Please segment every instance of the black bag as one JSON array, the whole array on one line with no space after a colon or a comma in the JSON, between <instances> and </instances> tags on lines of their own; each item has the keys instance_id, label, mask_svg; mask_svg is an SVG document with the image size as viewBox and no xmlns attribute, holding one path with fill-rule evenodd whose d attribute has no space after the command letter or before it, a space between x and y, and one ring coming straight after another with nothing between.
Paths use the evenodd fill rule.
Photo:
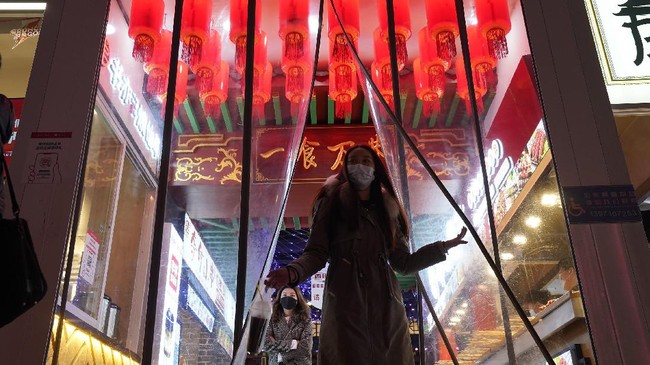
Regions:
<instances>
[{"instance_id":1,"label":"black bag","mask_svg":"<svg viewBox=\"0 0 650 365\"><path fill-rule=\"evenodd\" d=\"M8 219L0 219L0 279L0 292L3 296L0 300L0 327L11 322L33 306L44 297L47 290L47 285L39 265L33 246L27 222L19 217L19 208L5 159L3 149L0 143L0 158L5 170L11 199L14 218Z\"/></svg>"}]
</instances>

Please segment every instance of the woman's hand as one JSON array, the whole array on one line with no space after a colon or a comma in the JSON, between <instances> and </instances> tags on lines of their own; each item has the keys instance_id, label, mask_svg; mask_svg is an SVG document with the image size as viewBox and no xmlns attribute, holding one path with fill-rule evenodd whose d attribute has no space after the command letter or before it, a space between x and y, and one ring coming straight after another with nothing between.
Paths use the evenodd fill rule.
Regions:
<instances>
[{"instance_id":1,"label":"woman's hand","mask_svg":"<svg viewBox=\"0 0 650 365\"><path fill-rule=\"evenodd\" d=\"M468 242L464 240L463 239L467 231L467 227L463 227L460 233L454 238L450 240L446 241L442 243L445 250L446 251L461 244L465 244Z\"/></svg>"},{"instance_id":2,"label":"woman's hand","mask_svg":"<svg viewBox=\"0 0 650 365\"><path fill-rule=\"evenodd\" d=\"M266 289L271 288L278 289L288 284L290 280L289 275L289 270L285 267L270 271L264 282Z\"/></svg>"}]
</instances>

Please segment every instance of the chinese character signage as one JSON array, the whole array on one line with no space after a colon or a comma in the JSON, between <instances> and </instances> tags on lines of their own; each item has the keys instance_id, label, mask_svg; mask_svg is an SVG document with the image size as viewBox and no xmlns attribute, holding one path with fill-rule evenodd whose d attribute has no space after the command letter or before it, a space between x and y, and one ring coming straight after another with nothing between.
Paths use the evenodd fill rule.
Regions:
<instances>
[{"instance_id":1,"label":"chinese character signage","mask_svg":"<svg viewBox=\"0 0 650 365\"><path fill-rule=\"evenodd\" d=\"M181 275L182 251L183 242L172 224L166 223L164 227L163 248L161 256L160 287L163 293L162 299L159 297L157 307L162 309L162 318L158 319L156 325L157 331L160 335L160 341L155 344L157 351L153 352L158 354L157 364L175 364L177 360L176 353L180 331L180 326L178 322L178 313Z\"/></svg>"},{"instance_id":2,"label":"chinese character signage","mask_svg":"<svg viewBox=\"0 0 650 365\"><path fill-rule=\"evenodd\" d=\"M328 264L326 266L311 277L311 305L319 309L322 309L323 298L325 282L326 277L328 268Z\"/></svg>"},{"instance_id":3,"label":"chinese character signage","mask_svg":"<svg viewBox=\"0 0 650 365\"><path fill-rule=\"evenodd\" d=\"M602 66L610 83L635 81L636 82L650 82L650 0L623 0L619 1L603 0L588 0L587 5L591 7L591 19L596 41L600 49Z\"/></svg>"},{"instance_id":4,"label":"chinese character signage","mask_svg":"<svg viewBox=\"0 0 650 365\"><path fill-rule=\"evenodd\" d=\"M641 215L632 185L604 185L600 186L589 186L563 187L565 206L569 222L573 224L594 223L613 223L636 222L641 221Z\"/></svg>"}]
</instances>

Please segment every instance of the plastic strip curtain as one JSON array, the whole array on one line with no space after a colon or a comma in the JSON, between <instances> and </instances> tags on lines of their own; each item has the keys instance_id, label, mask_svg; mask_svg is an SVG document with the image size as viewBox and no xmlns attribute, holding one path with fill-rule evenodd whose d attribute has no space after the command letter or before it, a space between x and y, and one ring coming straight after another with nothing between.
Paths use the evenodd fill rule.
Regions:
<instances>
[{"instance_id":1,"label":"plastic strip curtain","mask_svg":"<svg viewBox=\"0 0 650 365\"><path fill-rule=\"evenodd\" d=\"M451 349L442 345L442 339L434 338L432 342L437 348L435 357L439 360L450 360L457 364L457 357L465 360L485 360L489 355L489 347L512 346L511 334L528 331L528 335L519 335L524 341L535 342L539 348L530 351L525 360L554 362L534 331L495 261L491 243L487 247L484 242L492 242L493 235L488 217L487 195L484 183L485 164L478 152L480 144L474 123L479 123L476 99L471 102L472 110L465 111L471 118L455 119L453 113L461 102L456 95L441 99L440 109L448 113L438 113L423 120L419 103L412 110L402 110L400 115L394 115L395 106L390 100L414 98L415 87L411 79L402 78L399 90L384 90L373 81L372 77L354 51L362 86L381 144L381 148L397 192L410 214L411 224L411 242L414 250L432 242L446 240L455 236L466 225L470 233L467 245L453 248L445 261L420 272L420 276L427 295L444 328L437 328L449 336ZM411 1L412 12L424 11L424 1ZM433 319L429 316L425 321L425 330L433 327ZM509 361L517 361L509 348ZM463 52L469 59L469 50L463 45ZM520 315L510 317L507 308ZM506 295L500 295L502 289Z\"/></svg>"},{"instance_id":2,"label":"plastic strip curtain","mask_svg":"<svg viewBox=\"0 0 650 365\"><path fill-rule=\"evenodd\" d=\"M301 141L311 97L308 97L293 103L292 108L282 112L283 120L281 125L272 126L262 125L255 116L252 121L245 121L252 130L252 137L250 141L252 151L250 164L253 168L251 172L248 219L251 223L248 230L246 264L246 293L244 302L236 305L245 305L243 313L248 313L252 301L262 296L268 301L272 292L264 292L263 281L269 271L275 249L294 168L301 146ZM307 59L315 63L308 65L308 71L304 75L304 83L309 86L308 96L312 95L315 66L318 58L318 36L320 20L322 16L322 1L310 0L309 5L310 24L307 44L312 45L303 51L310 53ZM244 364L247 355L246 349L250 328L250 322L247 317L240 341L232 364ZM276 13L265 9L265 7L277 7L277 3L257 1L257 6L261 6L262 21L276 26L275 19L264 19L265 15ZM256 167L263 163L269 163L270 159L273 164L273 169L277 175L269 179L260 175ZM269 43L269 47L281 47ZM271 64L276 68L281 64Z\"/></svg>"}]
</instances>

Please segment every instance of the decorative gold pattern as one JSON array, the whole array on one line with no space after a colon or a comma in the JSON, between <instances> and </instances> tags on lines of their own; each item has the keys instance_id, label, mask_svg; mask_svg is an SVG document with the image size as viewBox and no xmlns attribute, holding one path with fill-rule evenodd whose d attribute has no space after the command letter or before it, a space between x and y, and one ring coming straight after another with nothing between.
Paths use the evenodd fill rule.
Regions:
<instances>
[{"instance_id":1,"label":"decorative gold pattern","mask_svg":"<svg viewBox=\"0 0 650 365\"><path fill-rule=\"evenodd\" d=\"M462 147L469 146L470 144L465 133L465 129L446 129L442 130L432 129L420 129L420 135L416 138L418 143L442 142L447 144L451 147Z\"/></svg>"},{"instance_id":2,"label":"decorative gold pattern","mask_svg":"<svg viewBox=\"0 0 650 365\"><path fill-rule=\"evenodd\" d=\"M463 152L447 153L443 153L431 152L427 153L427 157L434 158L438 158L442 159L441 165L445 167L445 169L440 171L436 171L436 174L443 174L450 177L452 173L458 176L465 176L469 174L469 155Z\"/></svg>"},{"instance_id":3,"label":"decorative gold pattern","mask_svg":"<svg viewBox=\"0 0 650 365\"><path fill-rule=\"evenodd\" d=\"M219 180L222 185L227 181L235 181L241 183L242 171L242 166L237 160L237 149L229 149L219 148L217 152L225 155L219 162L214 171L219 172L219 173L223 171L227 168L231 168L232 170Z\"/></svg>"},{"instance_id":4,"label":"decorative gold pattern","mask_svg":"<svg viewBox=\"0 0 650 365\"><path fill-rule=\"evenodd\" d=\"M265 159L267 159L271 157L273 155L280 152L284 152L286 150L282 147L277 147L266 152L260 153L260 156Z\"/></svg>"},{"instance_id":5,"label":"decorative gold pattern","mask_svg":"<svg viewBox=\"0 0 650 365\"><path fill-rule=\"evenodd\" d=\"M241 141L243 137L230 137L226 139L223 134L211 134L207 135L179 135L178 138L177 149L172 152L177 153L194 153L198 148L205 147L225 147L234 141Z\"/></svg>"},{"instance_id":6,"label":"decorative gold pattern","mask_svg":"<svg viewBox=\"0 0 650 365\"><path fill-rule=\"evenodd\" d=\"M176 158L176 170L174 180L183 182L192 181L200 181L202 180L213 181L214 177L207 175L203 175L201 172L205 170L201 165L207 162L215 162L219 159L213 157L205 158L194 157L194 158L186 157Z\"/></svg>"}]
</instances>

